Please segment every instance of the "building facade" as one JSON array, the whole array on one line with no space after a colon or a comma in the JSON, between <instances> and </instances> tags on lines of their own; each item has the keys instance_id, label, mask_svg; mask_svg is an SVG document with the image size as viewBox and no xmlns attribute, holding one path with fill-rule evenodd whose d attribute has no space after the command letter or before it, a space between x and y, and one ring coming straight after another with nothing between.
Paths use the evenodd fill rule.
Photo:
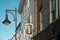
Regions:
<instances>
[{"instance_id":1,"label":"building facade","mask_svg":"<svg viewBox=\"0 0 60 40\"><path fill-rule=\"evenodd\" d=\"M19 5L18 12L21 13L21 31L22 35L21 36L22 40L30 40L28 39L32 40L31 39L33 35L33 27L34 25L33 26L34 22L34 15L33 17L34 13L34 0L21 0ZM27 23L29 26L31 23L32 27L32 33L30 34L29 34L26 32L28 27L26 27ZM29 30L29 29L28 28L28 30Z\"/></svg>"},{"instance_id":2,"label":"building facade","mask_svg":"<svg viewBox=\"0 0 60 40\"><path fill-rule=\"evenodd\" d=\"M56 31L57 31L55 27L57 27L59 29L59 26L58 25L59 23L58 21L56 21L58 19L59 20L59 16L60 14L59 14L59 3L60 3L60 1L59 0L35 0L36 2L34 3L35 4L35 13L37 13L37 14L35 14L35 18L37 19L35 21L37 24L36 25L38 25L38 26L36 26L38 28L36 30L37 35L32 38L34 38L35 37L35 39L34 40L58 40L56 38L59 38L59 37L55 36L56 38L53 38L53 35L56 35L52 33L52 28L54 28L55 30L54 31L57 33ZM39 20L39 16L40 16L40 20ZM39 30L41 31L39 32ZM55 24L55 23L57 23ZM51 26L51 25L53 25ZM39 29L39 28L41 28ZM36 3L36 4L35 3ZM38 17L37 16L38 16ZM38 21L37 21L38 20ZM36 21L37 21L37 22ZM40 26L39 25L40 25ZM58 27L57 26L58 26ZM38 29L38 30L37 30ZM58 32L59 33L59 32ZM59 36L59 35L58 35ZM51 39L52 38L52 39ZM59 39L58 39L59 40Z\"/></svg>"},{"instance_id":3,"label":"building facade","mask_svg":"<svg viewBox=\"0 0 60 40\"><path fill-rule=\"evenodd\" d=\"M21 36L20 31L21 23L19 23L17 28L16 29L16 40L21 40L21 37L20 34Z\"/></svg>"},{"instance_id":4,"label":"building facade","mask_svg":"<svg viewBox=\"0 0 60 40\"><path fill-rule=\"evenodd\" d=\"M27 37L29 37L26 33L26 28L25 24L28 23L34 24L33 25L32 30L33 28L32 33L32 37L30 34L30 38L37 35L38 34L42 31L46 29L48 26L49 25L57 19L59 18L59 11L60 13L59 9L60 10L59 6L60 6L59 2L60 4L60 1L58 0L21 0L19 5L18 12L21 13L21 20L22 24L21 25L21 29L22 31L20 32L24 33L21 35L24 37L21 37L25 39L21 39L24 40L28 40L29 38ZM25 37L26 37L27 38L25 38Z\"/></svg>"},{"instance_id":5,"label":"building facade","mask_svg":"<svg viewBox=\"0 0 60 40\"><path fill-rule=\"evenodd\" d=\"M34 26L36 30L35 29L36 34L45 29L49 24L53 22L57 19L58 19L58 9L57 4L58 6L57 0L35 0L34 3Z\"/></svg>"}]
</instances>

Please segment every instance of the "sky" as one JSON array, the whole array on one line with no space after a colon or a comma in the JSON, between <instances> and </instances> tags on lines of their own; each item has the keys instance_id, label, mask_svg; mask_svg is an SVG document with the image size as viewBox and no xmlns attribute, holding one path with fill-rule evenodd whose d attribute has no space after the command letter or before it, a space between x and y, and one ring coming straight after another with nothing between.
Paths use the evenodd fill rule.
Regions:
<instances>
[{"instance_id":1,"label":"sky","mask_svg":"<svg viewBox=\"0 0 60 40\"><path fill-rule=\"evenodd\" d=\"M15 24L14 20L13 22L14 18L9 12L8 14L8 18L11 22L11 24L7 25L5 25L2 23L5 19L5 13L6 15L5 10L8 9L14 10L16 6L17 9L17 11L19 6L20 0L0 0L0 40L7 40L12 38L15 33ZM21 16L18 12L17 23L18 21L17 26L19 24L21 17ZM13 14L15 13L13 12L12 12Z\"/></svg>"}]
</instances>

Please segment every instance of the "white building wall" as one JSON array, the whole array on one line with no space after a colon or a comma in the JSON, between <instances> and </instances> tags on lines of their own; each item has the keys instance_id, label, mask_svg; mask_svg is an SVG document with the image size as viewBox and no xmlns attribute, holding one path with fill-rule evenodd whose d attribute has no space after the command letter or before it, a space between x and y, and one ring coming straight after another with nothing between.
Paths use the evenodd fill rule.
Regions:
<instances>
[{"instance_id":1,"label":"white building wall","mask_svg":"<svg viewBox=\"0 0 60 40\"><path fill-rule=\"evenodd\" d=\"M28 11L29 9L30 19L30 23L33 24L32 31L33 32L31 36L32 37L34 33L34 0L30 0L30 5Z\"/></svg>"},{"instance_id":2,"label":"white building wall","mask_svg":"<svg viewBox=\"0 0 60 40\"><path fill-rule=\"evenodd\" d=\"M33 24L34 24L34 0L29 0L31 1L27 0L29 1L26 0L26 4L24 5L22 14L20 15L22 15L21 22L21 40L29 40L30 39L31 40L32 35L33 37L33 32L30 36L30 37L29 39L29 34L26 34L26 29L25 25L28 21L28 17L30 16L30 23ZM33 29L33 27L31 28ZM33 31L34 30L32 30L32 31Z\"/></svg>"},{"instance_id":3,"label":"white building wall","mask_svg":"<svg viewBox=\"0 0 60 40\"><path fill-rule=\"evenodd\" d=\"M34 0L30 0L28 11L27 15L28 13L30 17L30 22L33 26L32 27L32 34L28 35L30 34L25 34L26 38L26 40L31 40L32 36L33 38L34 28ZM25 30L26 32L26 27ZM30 39L29 37L30 35Z\"/></svg>"}]
</instances>

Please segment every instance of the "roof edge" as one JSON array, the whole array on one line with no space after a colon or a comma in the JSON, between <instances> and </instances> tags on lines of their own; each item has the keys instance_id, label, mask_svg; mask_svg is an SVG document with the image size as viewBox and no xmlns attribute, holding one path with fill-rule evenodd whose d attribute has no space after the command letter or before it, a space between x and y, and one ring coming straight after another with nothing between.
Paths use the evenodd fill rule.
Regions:
<instances>
[{"instance_id":1,"label":"roof edge","mask_svg":"<svg viewBox=\"0 0 60 40\"><path fill-rule=\"evenodd\" d=\"M23 8L25 0L20 0L19 7L18 8L18 12L19 14L22 13Z\"/></svg>"}]
</instances>

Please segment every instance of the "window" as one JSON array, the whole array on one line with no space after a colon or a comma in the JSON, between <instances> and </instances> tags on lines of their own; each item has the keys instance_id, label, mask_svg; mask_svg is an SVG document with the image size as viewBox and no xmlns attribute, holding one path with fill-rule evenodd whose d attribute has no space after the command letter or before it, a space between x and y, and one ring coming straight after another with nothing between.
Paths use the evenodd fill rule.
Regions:
<instances>
[{"instance_id":1,"label":"window","mask_svg":"<svg viewBox=\"0 0 60 40\"><path fill-rule=\"evenodd\" d=\"M51 6L52 18L53 22L56 18L56 10L55 12L56 6L56 0L51 0Z\"/></svg>"},{"instance_id":2,"label":"window","mask_svg":"<svg viewBox=\"0 0 60 40\"><path fill-rule=\"evenodd\" d=\"M43 29L43 27L42 16L43 9L41 9L40 14L40 31L44 30Z\"/></svg>"},{"instance_id":3,"label":"window","mask_svg":"<svg viewBox=\"0 0 60 40\"><path fill-rule=\"evenodd\" d=\"M56 0L50 0L50 23L52 23L56 18Z\"/></svg>"},{"instance_id":4,"label":"window","mask_svg":"<svg viewBox=\"0 0 60 40\"><path fill-rule=\"evenodd\" d=\"M40 11L40 31L42 31L42 13Z\"/></svg>"},{"instance_id":5,"label":"window","mask_svg":"<svg viewBox=\"0 0 60 40\"><path fill-rule=\"evenodd\" d=\"M52 20L54 21L56 18L55 8L52 12Z\"/></svg>"}]
</instances>

